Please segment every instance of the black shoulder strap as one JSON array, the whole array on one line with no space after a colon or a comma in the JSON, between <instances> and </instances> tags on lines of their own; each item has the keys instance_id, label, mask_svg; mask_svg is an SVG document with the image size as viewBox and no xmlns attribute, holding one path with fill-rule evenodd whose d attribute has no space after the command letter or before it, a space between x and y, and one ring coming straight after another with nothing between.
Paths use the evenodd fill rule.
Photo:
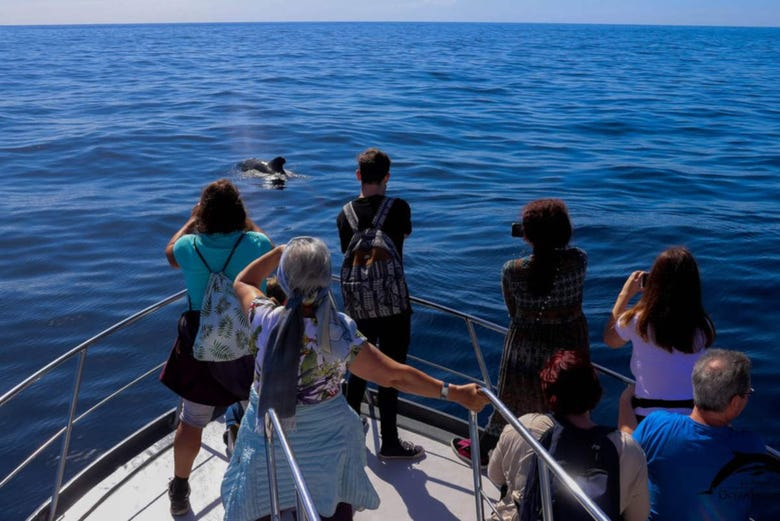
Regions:
<instances>
[{"instance_id":1,"label":"black shoulder strap","mask_svg":"<svg viewBox=\"0 0 780 521\"><path fill-rule=\"evenodd\" d=\"M207 269L210 273L213 273L213 271L210 267L201 253L198 248L196 243L197 241L197 235L193 240L193 245L196 252Z\"/></svg>"},{"instance_id":2,"label":"black shoulder strap","mask_svg":"<svg viewBox=\"0 0 780 521\"><path fill-rule=\"evenodd\" d=\"M242 233L234 244L220 272L224 272L228 265L237 247L246 234ZM207 269L211 273L215 273L211 268L199 250L196 243L197 237L193 241L193 245L196 252Z\"/></svg>"},{"instance_id":3,"label":"black shoulder strap","mask_svg":"<svg viewBox=\"0 0 780 521\"><path fill-rule=\"evenodd\" d=\"M242 240L246 234L247 233L242 233L234 244L229 255L226 260L220 272L224 272L228 265L233 255L239 244Z\"/></svg>"}]
</instances>

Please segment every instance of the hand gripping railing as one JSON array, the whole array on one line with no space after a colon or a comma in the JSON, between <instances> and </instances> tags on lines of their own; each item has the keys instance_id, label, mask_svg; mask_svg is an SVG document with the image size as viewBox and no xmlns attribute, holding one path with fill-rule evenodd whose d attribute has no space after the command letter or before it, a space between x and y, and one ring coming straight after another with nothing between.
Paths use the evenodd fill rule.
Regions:
<instances>
[{"instance_id":1,"label":"hand gripping railing","mask_svg":"<svg viewBox=\"0 0 780 521\"><path fill-rule=\"evenodd\" d=\"M555 460L530 432L520 423L512 412L489 390L483 386L480 391L488 397L493 406L520 435L531 448L538 459L539 482L541 494L543 517L545 521L553 521L550 487L550 471L578 501L583 508L595 521L610 521L609 517L586 495L578 485ZM483 521L484 515L482 508L483 499L487 500L482 491L482 478L480 470L480 461L479 439L477 427L477 414L471 411L469 425L471 440L471 455L475 489L479 494L475 494L477 521Z\"/></svg>"},{"instance_id":2,"label":"hand gripping railing","mask_svg":"<svg viewBox=\"0 0 780 521\"><path fill-rule=\"evenodd\" d=\"M310 521L320 521L320 517L316 510L312 499L285 435L275 410L270 407L265 416L265 436L267 471L269 480L269 489L271 508L271 521L279 521L281 516L278 494L278 488L274 447L274 436L276 436L286 460L290 468L296 489L297 509L297 515L300 520L301 513L305 512L305 520Z\"/></svg>"}]
</instances>

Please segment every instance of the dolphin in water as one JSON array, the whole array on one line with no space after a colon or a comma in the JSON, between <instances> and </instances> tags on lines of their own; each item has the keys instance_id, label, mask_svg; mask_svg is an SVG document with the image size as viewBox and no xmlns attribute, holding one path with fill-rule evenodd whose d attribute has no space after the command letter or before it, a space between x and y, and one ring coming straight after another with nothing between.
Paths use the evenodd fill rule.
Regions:
<instances>
[{"instance_id":1,"label":"dolphin in water","mask_svg":"<svg viewBox=\"0 0 780 521\"><path fill-rule=\"evenodd\" d=\"M285 158L281 156L278 156L267 162L254 158L247 159L239 163L240 170L244 172L252 170L265 174L280 174L289 177L289 173L285 170L283 166L286 162Z\"/></svg>"},{"instance_id":2,"label":"dolphin in water","mask_svg":"<svg viewBox=\"0 0 780 521\"><path fill-rule=\"evenodd\" d=\"M278 188L283 187L286 180L296 175L283 167L287 160L281 156L277 156L269 161L265 161L254 158L250 158L243 161L239 162L237 166L240 171L248 174L266 178L272 186Z\"/></svg>"}]
</instances>

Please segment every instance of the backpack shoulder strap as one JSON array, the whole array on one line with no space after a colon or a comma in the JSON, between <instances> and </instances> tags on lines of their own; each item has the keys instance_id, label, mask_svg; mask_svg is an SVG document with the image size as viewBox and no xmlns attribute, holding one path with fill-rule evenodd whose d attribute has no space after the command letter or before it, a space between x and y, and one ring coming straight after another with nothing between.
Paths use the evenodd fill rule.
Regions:
<instances>
[{"instance_id":1,"label":"backpack shoulder strap","mask_svg":"<svg viewBox=\"0 0 780 521\"><path fill-rule=\"evenodd\" d=\"M392 205L395 199L390 197L385 197L377 211L375 215L372 223L372 227L376 229L381 229Z\"/></svg>"},{"instance_id":2,"label":"backpack shoulder strap","mask_svg":"<svg viewBox=\"0 0 780 521\"><path fill-rule=\"evenodd\" d=\"M234 244L222 268L218 273L224 272L234 253L238 245L246 234L242 233ZM216 273L211 268L198 248L196 242L197 238L193 240L193 245L196 252L207 269L211 273Z\"/></svg>"},{"instance_id":3,"label":"backpack shoulder strap","mask_svg":"<svg viewBox=\"0 0 780 521\"><path fill-rule=\"evenodd\" d=\"M358 218L356 213L354 209L353 202L349 202L344 205L343 210L348 223L352 229L353 233L357 233L359 231L358 226Z\"/></svg>"},{"instance_id":4,"label":"backpack shoulder strap","mask_svg":"<svg viewBox=\"0 0 780 521\"><path fill-rule=\"evenodd\" d=\"M196 243L197 241L197 235L193 240L193 246L197 254L198 255L205 266L210 273L214 273L199 250Z\"/></svg>"},{"instance_id":5,"label":"backpack shoulder strap","mask_svg":"<svg viewBox=\"0 0 780 521\"><path fill-rule=\"evenodd\" d=\"M228 265L233 255L239 244L242 240L246 234L247 233L242 233L236 241L233 246L230 253L227 258L220 272L224 272Z\"/></svg>"},{"instance_id":6,"label":"backpack shoulder strap","mask_svg":"<svg viewBox=\"0 0 780 521\"><path fill-rule=\"evenodd\" d=\"M522 504L515 499L516 507L521 519L530 521L541 520L542 505L541 504L541 492L539 480L539 472L538 468L539 464L537 453L531 453L531 463L529 469L523 494ZM549 451L553 441L553 436L556 429L559 425L555 420L554 415L548 414L553 420L553 425L543 432L539 438L539 442L545 450Z\"/></svg>"}]
</instances>

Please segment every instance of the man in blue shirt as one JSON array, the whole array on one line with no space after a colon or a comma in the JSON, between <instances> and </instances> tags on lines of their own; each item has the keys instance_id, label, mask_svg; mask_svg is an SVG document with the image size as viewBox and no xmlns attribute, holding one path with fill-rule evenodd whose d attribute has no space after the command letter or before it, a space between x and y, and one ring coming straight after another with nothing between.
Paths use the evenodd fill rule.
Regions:
<instances>
[{"instance_id":1,"label":"man in blue shirt","mask_svg":"<svg viewBox=\"0 0 780 521\"><path fill-rule=\"evenodd\" d=\"M751 511L752 496L757 486L755 475L773 464L760 437L752 432L735 429L729 424L744 411L752 391L750 380L750 361L744 353L710 348L695 364L692 375L694 407L690 416L662 411L654 412L641 422L633 434L646 453L650 486L651 506L650 520L747 520Z\"/></svg>"}]
</instances>

